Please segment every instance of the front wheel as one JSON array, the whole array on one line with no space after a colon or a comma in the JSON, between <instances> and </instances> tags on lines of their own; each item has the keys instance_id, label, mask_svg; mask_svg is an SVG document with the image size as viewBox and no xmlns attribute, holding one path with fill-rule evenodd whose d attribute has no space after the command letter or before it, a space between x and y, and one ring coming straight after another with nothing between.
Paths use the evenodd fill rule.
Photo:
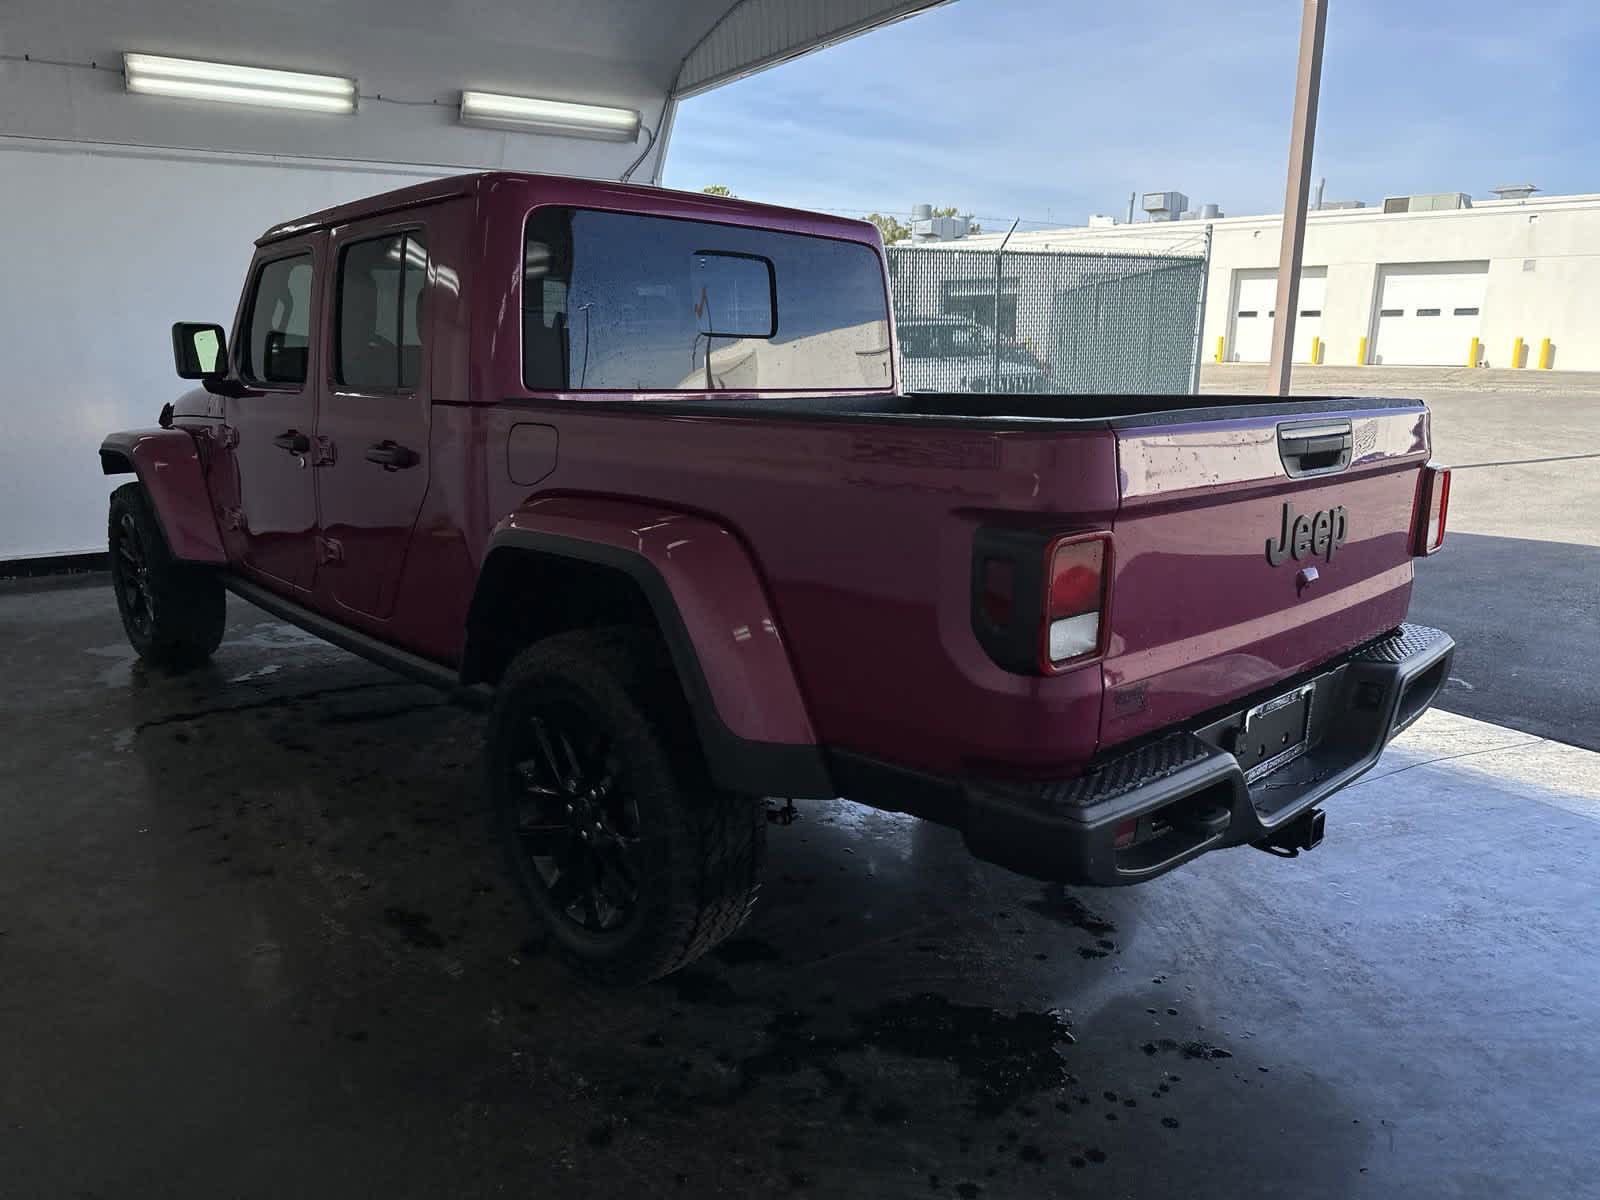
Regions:
<instances>
[{"instance_id":1,"label":"front wheel","mask_svg":"<svg viewBox=\"0 0 1600 1200\"><path fill-rule=\"evenodd\" d=\"M226 618L225 590L217 574L207 567L186 564L173 558L143 485L131 482L115 489L109 502L108 547L114 593L129 642L142 658L158 666L178 671L200 665L210 657L222 640Z\"/></svg>"},{"instance_id":2,"label":"front wheel","mask_svg":"<svg viewBox=\"0 0 1600 1200\"><path fill-rule=\"evenodd\" d=\"M752 907L764 865L766 820L762 801L714 789L704 773L681 693L653 638L636 630L584 630L554 636L529 647L513 661L497 689L486 746L491 816L518 888L552 947L575 971L608 983L640 983L665 975L703 955L737 929Z\"/></svg>"}]
</instances>

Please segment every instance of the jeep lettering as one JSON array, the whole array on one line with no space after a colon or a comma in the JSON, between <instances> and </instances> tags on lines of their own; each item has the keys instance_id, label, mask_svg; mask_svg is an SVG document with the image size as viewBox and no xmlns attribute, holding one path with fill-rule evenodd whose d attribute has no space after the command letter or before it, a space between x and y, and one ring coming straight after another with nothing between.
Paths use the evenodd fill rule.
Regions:
<instances>
[{"instance_id":1,"label":"jeep lettering","mask_svg":"<svg viewBox=\"0 0 1600 1200\"><path fill-rule=\"evenodd\" d=\"M1338 548L1344 544L1348 528L1348 514L1343 504L1307 515L1296 516L1292 504L1285 502L1282 507L1282 526L1275 545L1272 537L1266 540L1266 553L1269 563L1276 567L1291 555L1297 562L1310 554L1324 557L1331 562Z\"/></svg>"}]
</instances>

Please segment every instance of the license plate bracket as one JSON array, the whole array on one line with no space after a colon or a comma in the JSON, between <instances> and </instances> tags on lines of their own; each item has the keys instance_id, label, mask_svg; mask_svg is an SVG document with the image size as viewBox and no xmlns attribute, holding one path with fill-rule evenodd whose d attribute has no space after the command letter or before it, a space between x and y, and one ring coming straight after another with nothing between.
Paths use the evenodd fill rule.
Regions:
<instances>
[{"instance_id":1,"label":"license plate bracket","mask_svg":"<svg viewBox=\"0 0 1600 1200\"><path fill-rule=\"evenodd\" d=\"M1235 740L1235 755L1244 771L1247 784L1302 756L1310 747L1309 732L1311 705L1316 685L1307 684L1249 709Z\"/></svg>"}]
</instances>

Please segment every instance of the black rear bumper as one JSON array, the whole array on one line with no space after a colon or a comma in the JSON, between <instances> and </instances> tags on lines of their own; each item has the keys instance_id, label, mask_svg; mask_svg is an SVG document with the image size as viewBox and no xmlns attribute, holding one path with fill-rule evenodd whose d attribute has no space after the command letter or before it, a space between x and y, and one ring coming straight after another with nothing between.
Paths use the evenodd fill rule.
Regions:
<instances>
[{"instance_id":1,"label":"black rear bumper","mask_svg":"<svg viewBox=\"0 0 1600 1200\"><path fill-rule=\"evenodd\" d=\"M1331 662L1279 692L1310 688L1310 705L1304 753L1249 783L1233 748L1246 714L1262 696L1198 727L1178 730L1099 760L1085 774L1062 782L928 781L917 797L903 779L900 798L870 796L846 789L845 796L907 810L959 827L975 856L1041 880L1118 886L1148 880L1213 849L1265 841L1374 766L1387 742L1427 710L1448 676L1455 643L1442 631L1405 624L1387 636ZM1133 821L1136 840L1119 848L1118 830L1126 832Z\"/></svg>"}]
</instances>

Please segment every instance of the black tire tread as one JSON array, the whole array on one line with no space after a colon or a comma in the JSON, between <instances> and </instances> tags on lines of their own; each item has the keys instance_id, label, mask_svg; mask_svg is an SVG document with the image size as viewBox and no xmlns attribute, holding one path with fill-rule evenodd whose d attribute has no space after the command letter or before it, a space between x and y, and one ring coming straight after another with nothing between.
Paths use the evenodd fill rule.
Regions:
<instances>
[{"instance_id":1,"label":"black tire tread","mask_svg":"<svg viewBox=\"0 0 1600 1200\"><path fill-rule=\"evenodd\" d=\"M663 644L653 632L629 627L607 627L556 634L525 649L512 661L501 681L496 697L510 695L538 676L559 675L595 683L596 672L609 679L658 744L671 778L663 781L672 798L667 807L675 827L673 840L688 852L671 856L664 892L673 899L654 935L635 956L600 962L573 952L558 938L550 938L550 947L578 972L603 983L643 983L669 974L695 961L731 935L747 920L758 895L765 865L767 823L764 804L758 798L726 792L712 785L695 736L687 705ZM497 723L491 718L491 738Z\"/></svg>"},{"instance_id":2,"label":"black tire tread","mask_svg":"<svg viewBox=\"0 0 1600 1200\"><path fill-rule=\"evenodd\" d=\"M156 617L150 637L143 637L123 618L130 642L143 660L174 671L192 668L206 662L222 641L226 622L226 593L217 572L207 567L183 563L173 557L148 495L142 483L130 482L115 489L111 495L108 519L108 547L114 556L122 512L131 511L144 543L152 588L157 592Z\"/></svg>"}]
</instances>

